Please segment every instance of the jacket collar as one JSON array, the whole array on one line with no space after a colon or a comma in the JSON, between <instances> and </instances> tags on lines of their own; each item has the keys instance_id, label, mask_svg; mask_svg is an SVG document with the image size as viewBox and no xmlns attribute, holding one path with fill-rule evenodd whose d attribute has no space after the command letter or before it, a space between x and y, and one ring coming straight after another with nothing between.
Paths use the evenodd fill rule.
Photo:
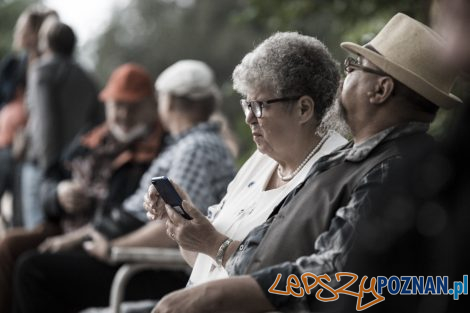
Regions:
<instances>
[{"instance_id":1,"label":"jacket collar","mask_svg":"<svg viewBox=\"0 0 470 313\"><path fill-rule=\"evenodd\" d=\"M345 150L346 155L345 160L353 162L360 162L367 158L374 149L379 145L384 142L391 140L396 139L403 136L421 132L425 132L429 129L429 124L420 122L407 122L409 123L393 126L382 131L376 134L369 138L365 141L361 143L356 145L351 142L348 145L349 149Z\"/></svg>"}]
</instances>

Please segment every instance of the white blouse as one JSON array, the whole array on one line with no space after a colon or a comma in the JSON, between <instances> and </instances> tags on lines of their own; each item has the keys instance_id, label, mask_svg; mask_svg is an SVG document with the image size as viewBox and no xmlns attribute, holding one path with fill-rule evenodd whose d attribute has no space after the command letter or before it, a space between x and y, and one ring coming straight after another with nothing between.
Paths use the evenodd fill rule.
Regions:
<instances>
[{"instance_id":1,"label":"white blouse","mask_svg":"<svg viewBox=\"0 0 470 313\"><path fill-rule=\"evenodd\" d=\"M299 184L304 181L308 173L317 160L323 156L330 153L337 148L347 143L346 139L334 132L330 132L322 147L290 181L275 189L265 190L273 173L277 168L277 162L265 155L257 151L247 160L228 187L226 196L220 203L209 208L208 217L212 222L216 230L237 241L243 240L251 230L265 222L273 210L284 198L290 192ZM218 266L214 259L200 252L195 262L193 270L187 285L199 284L211 280L229 277L223 266Z\"/></svg>"}]
</instances>

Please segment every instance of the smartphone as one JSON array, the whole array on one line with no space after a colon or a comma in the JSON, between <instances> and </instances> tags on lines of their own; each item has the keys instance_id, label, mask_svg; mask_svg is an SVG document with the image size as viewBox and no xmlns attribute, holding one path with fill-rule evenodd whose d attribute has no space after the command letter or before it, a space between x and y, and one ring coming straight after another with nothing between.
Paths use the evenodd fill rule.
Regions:
<instances>
[{"instance_id":1,"label":"smartphone","mask_svg":"<svg viewBox=\"0 0 470 313\"><path fill-rule=\"evenodd\" d=\"M186 219L190 220L193 218L182 208L182 200L181 198L173 186L168 178L164 176L158 177L153 177L150 182L153 184L164 201L174 209L178 213Z\"/></svg>"}]
</instances>

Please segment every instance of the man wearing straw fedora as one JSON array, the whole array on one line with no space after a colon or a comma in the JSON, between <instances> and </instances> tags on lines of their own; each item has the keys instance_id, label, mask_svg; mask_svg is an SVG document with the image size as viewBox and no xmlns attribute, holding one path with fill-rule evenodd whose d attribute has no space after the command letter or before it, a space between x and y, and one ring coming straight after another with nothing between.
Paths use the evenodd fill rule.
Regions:
<instances>
[{"instance_id":1,"label":"man wearing straw fedora","mask_svg":"<svg viewBox=\"0 0 470 313\"><path fill-rule=\"evenodd\" d=\"M384 302L369 308L367 312L393 313L398 312L467 312L469 307L467 288L458 288L465 285L465 274L468 278L468 266L470 258L467 248L470 244L469 214L470 192L469 178L470 172L470 151L464 148L470 137L470 107L468 103L469 90L462 90L467 103L457 108L441 137L436 149L417 152L416 158L409 159L403 164L403 168L396 169L378 192L376 201L383 203L381 207L370 214L363 215L357 227L357 234L344 271L356 273L360 277L394 276L412 275L423 279L441 277L448 280L448 292L439 292L431 297L432 287L430 283L420 293L425 295L389 296L390 290L383 292ZM467 38L470 28L470 0L437 0L431 12L435 29L447 40L442 56L447 62L449 67L457 67L462 73L464 79L470 79L470 43ZM336 305L341 305L341 310L335 312L350 312L355 306L355 299L345 299ZM419 284L414 284L415 290L419 288ZM454 295L448 294L452 287Z\"/></svg>"},{"instance_id":2,"label":"man wearing straw fedora","mask_svg":"<svg viewBox=\"0 0 470 313\"><path fill-rule=\"evenodd\" d=\"M153 312L269 312L275 310L286 312L311 312L319 302L315 297L317 289L312 290L310 294L298 297L277 294L269 291L272 286L277 290L286 291L288 277L293 274L300 279L301 275L308 272L317 275L332 274L343 270L347 253L352 245L356 224L360 214L378 209L383 204L375 201L372 195L402 160L412 157L416 151L425 151L433 148L434 140L426 132L439 108L449 109L461 103L460 99L450 93L456 74L441 59L444 41L428 27L403 14L399 13L392 18L371 42L363 46L347 42L340 45L358 57L345 59L346 78L343 83L337 108L351 129L353 140L343 147L324 157L312 168L306 181L295 189L274 211L265 223L251 231L225 265L226 270L235 277L214 281L169 294L160 301Z\"/></svg>"}]
</instances>

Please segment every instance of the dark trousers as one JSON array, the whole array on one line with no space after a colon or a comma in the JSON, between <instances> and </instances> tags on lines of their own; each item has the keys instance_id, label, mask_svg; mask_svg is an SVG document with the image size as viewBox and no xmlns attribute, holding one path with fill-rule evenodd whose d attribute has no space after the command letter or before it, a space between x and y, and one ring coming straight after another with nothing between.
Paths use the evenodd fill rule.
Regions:
<instances>
[{"instance_id":1,"label":"dark trousers","mask_svg":"<svg viewBox=\"0 0 470 313\"><path fill-rule=\"evenodd\" d=\"M14 172L13 169L14 162L11 153L11 148L0 148L0 201L5 191L12 189L13 175ZM3 221L3 213L0 202L0 215Z\"/></svg>"},{"instance_id":2,"label":"dark trousers","mask_svg":"<svg viewBox=\"0 0 470 313\"><path fill-rule=\"evenodd\" d=\"M2 147L4 148L0 148L0 199L1 199L5 191L11 191L13 194L13 213L12 220L6 221L9 227L21 227L23 224L22 220L20 194L21 196L20 190L21 164L15 161L13 157L11 148ZM0 215L2 215L2 209L0 203Z\"/></svg>"},{"instance_id":3,"label":"dark trousers","mask_svg":"<svg viewBox=\"0 0 470 313\"><path fill-rule=\"evenodd\" d=\"M14 275L14 312L26 313L31 312L75 312L89 307L104 306L108 305L111 284L115 274L119 267L106 264L91 257L82 250L52 254L40 254L36 252L31 252L23 255L18 261ZM126 300L153 299L160 298L169 292L184 287L188 279L187 273L172 271L146 271L135 276L130 282L126 291Z\"/></svg>"},{"instance_id":4,"label":"dark trousers","mask_svg":"<svg viewBox=\"0 0 470 313\"><path fill-rule=\"evenodd\" d=\"M14 165L13 159L10 148L0 148L0 198L6 190L10 189L12 186L12 182L11 184L13 172L13 163Z\"/></svg>"},{"instance_id":5,"label":"dark trousers","mask_svg":"<svg viewBox=\"0 0 470 313\"><path fill-rule=\"evenodd\" d=\"M10 313L10 309L12 293L12 276L16 261L20 255L29 250L35 249L40 243L48 237L61 233L60 227L53 224L45 224L39 226L35 229L30 231L23 228L16 228L10 229L0 241L0 313Z\"/></svg>"}]
</instances>

